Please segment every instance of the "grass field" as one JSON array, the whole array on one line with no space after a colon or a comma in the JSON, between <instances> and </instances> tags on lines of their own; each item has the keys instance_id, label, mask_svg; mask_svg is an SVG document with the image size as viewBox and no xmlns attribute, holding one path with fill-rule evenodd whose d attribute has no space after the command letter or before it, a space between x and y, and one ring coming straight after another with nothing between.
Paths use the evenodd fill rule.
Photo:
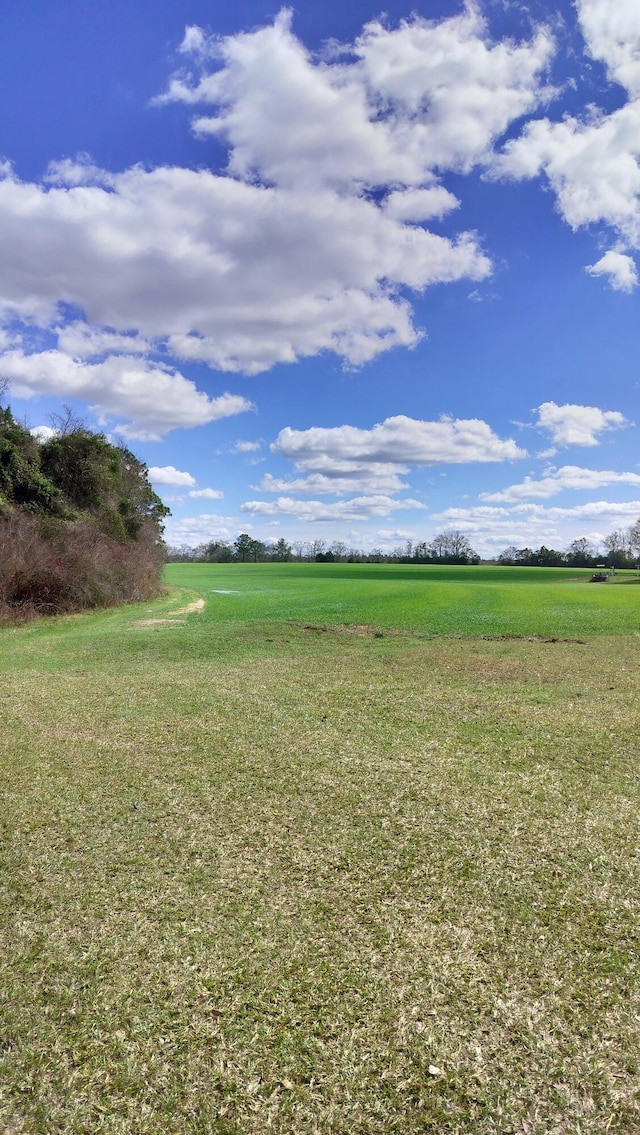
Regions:
<instances>
[{"instance_id":1,"label":"grass field","mask_svg":"<svg viewBox=\"0 0 640 1135\"><path fill-rule=\"evenodd\" d=\"M0 1132L11 1133L366 1135L563 1135L640 1132L639 865L638 785L640 589L631 575L596 587L586 573L551 570L262 564L256 565L171 565L167 595L153 603L0 630L0 896Z\"/></svg>"}]
</instances>

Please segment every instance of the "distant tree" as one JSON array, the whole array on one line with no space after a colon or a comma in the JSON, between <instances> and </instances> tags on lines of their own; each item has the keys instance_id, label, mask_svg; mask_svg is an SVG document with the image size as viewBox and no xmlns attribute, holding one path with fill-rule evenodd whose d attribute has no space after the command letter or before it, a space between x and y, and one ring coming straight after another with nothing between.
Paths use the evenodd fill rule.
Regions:
<instances>
[{"instance_id":1,"label":"distant tree","mask_svg":"<svg viewBox=\"0 0 640 1135\"><path fill-rule=\"evenodd\" d=\"M234 544L235 556L243 562L252 558L253 544L252 537L246 533L241 533L236 540Z\"/></svg>"},{"instance_id":2,"label":"distant tree","mask_svg":"<svg viewBox=\"0 0 640 1135\"><path fill-rule=\"evenodd\" d=\"M632 565L633 559L633 551L632 538L629 530L615 530L603 539L603 544L607 553L605 558L608 564L619 568Z\"/></svg>"},{"instance_id":3,"label":"distant tree","mask_svg":"<svg viewBox=\"0 0 640 1135\"><path fill-rule=\"evenodd\" d=\"M448 530L435 536L429 546L429 558L438 561L454 564L470 564L479 562L479 557L472 547L467 537L458 530Z\"/></svg>"},{"instance_id":4,"label":"distant tree","mask_svg":"<svg viewBox=\"0 0 640 1135\"><path fill-rule=\"evenodd\" d=\"M172 545L167 545L165 549L165 555L166 561L170 563L179 562L192 562L196 557L197 550L187 545L176 546Z\"/></svg>"},{"instance_id":5,"label":"distant tree","mask_svg":"<svg viewBox=\"0 0 640 1135\"><path fill-rule=\"evenodd\" d=\"M292 549L282 536L273 547L273 555L276 560L282 562L288 561L290 557Z\"/></svg>"},{"instance_id":6,"label":"distant tree","mask_svg":"<svg viewBox=\"0 0 640 1135\"><path fill-rule=\"evenodd\" d=\"M512 545L503 550L498 557L498 564L505 566L515 566L521 563L521 552L516 546Z\"/></svg>"},{"instance_id":7,"label":"distant tree","mask_svg":"<svg viewBox=\"0 0 640 1135\"><path fill-rule=\"evenodd\" d=\"M640 518L628 529L628 540L629 548L634 557L640 556Z\"/></svg>"},{"instance_id":8,"label":"distant tree","mask_svg":"<svg viewBox=\"0 0 640 1135\"><path fill-rule=\"evenodd\" d=\"M255 538L251 538L250 547L250 555L254 562L256 562L260 559L264 559L266 556L266 545L261 541Z\"/></svg>"},{"instance_id":9,"label":"distant tree","mask_svg":"<svg viewBox=\"0 0 640 1135\"><path fill-rule=\"evenodd\" d=\"M566 554L566 561L568 566L577 567L591 567L595 565L596 557L596 548L585 536L572 541Z\"/></svg>"},{"instance_id":10,"label":"distant tree","mask_svg":"<svg viewBox=\"0 0 640 1135\"><path fill-rule=\"evenodd\" d=\"M316 561L318 554L325 552L326 544L324 540L316 538L307 544L309 558Z\"/></svg>"},{"instance_id":11,"label":"distant tree","mask_svg":"<svg viewBox=\"0 0 640 1135\"><path fill-rule=\"evenodd\" d=\"M565 561L563 553L542 545L534 554L535 560L535 566L546 567L562 567Z\"/></svg>"},{"instance_id":12,"label":"distant tree","mask_svg":"<svg viewBox=\"0 0 640 1135\"><path fill-rule=\"evenodd\" d=\"M233 558L233 550L227 541L215 540L200 546L196 551L195 558L205 562L224 563L230 562Z\"/></svg>"},{"instance_id":13,"label":"distant tree","mask_svg":"<svg viewBox=\"0 0 640 1135\"><path fill-rule=\"evenodd\" d=\"M339 562L345 558L347 550L346 544L340 540L332 541L331 548L335 561Z\"/></svg>"},{"instance_id":14,"label":"distant tree","mask_svg":"<svg viewBox=\"0 0 640 1135\"><path fill-rule=\"evenodd\" d=\"M514 546L509 546L498 558L498 564L505 566L539 566L550 567L564 566L566 558L563 552L550 549L543 545L539 549L533 550L528 547L519 549Z\"/></svg>"}]
</instances>

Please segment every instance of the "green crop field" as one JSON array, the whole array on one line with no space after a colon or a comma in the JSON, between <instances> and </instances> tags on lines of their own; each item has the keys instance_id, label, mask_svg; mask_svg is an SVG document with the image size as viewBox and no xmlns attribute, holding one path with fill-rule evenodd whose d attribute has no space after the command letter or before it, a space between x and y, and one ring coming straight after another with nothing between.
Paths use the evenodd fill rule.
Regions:
<instances>
[{"instance_id":1,"label":"green crop field","mask_svg":"<svg viewBox=\"0 0 640 1135\"><path fill-rule=\"evenodd\" d=\"M586 571L367 565L170 565L167 593L152 603L0 629L0 1131L5 1135L143 1135L424 1135L565 1135L640 1131L639 865L638 785L640 589L633 574L593 586Z\"/></svg>"}]
</instances>

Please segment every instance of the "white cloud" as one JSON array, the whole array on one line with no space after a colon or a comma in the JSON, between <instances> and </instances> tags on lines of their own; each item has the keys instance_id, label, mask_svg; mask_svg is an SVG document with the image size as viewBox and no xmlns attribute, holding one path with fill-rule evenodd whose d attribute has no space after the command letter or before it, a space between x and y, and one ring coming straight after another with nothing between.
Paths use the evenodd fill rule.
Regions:
<instances>
[{"instance_id":1,"label":"white cloud","mask_svg":"<svg viewBox=\"0 0 640 1135\"><path fill-rule=\"evenodd\" d=\"M637 518L640 511L640 500L625 502L613 502L599 500L571 507L547 506L534 503L521 503L510 509L481 506L466 508L449 508L437 514L433 514L433 519L454 523L466 521L486 522L504 518L523 517L529 523L544 523L571 520L593 520L611 516L611 523L629 522Z\"/></svg>"},{"instance_id":2,"label":"white cloud","mask_svg":"<svg viewBox=\"0 0 640 1135\"><path fill-rule=\"evenodd\" d=\"M253 441L245 440L238 440L233 447L235 453L250 453L259 451L264 443L260 440Z\"/></svg>"},{"instance_id":3,"label":"white cloud","mask_svg":"<svg viewBox=\"0 0 640 1135\"><path fill-rule=\"evenodd\" d=\"M438 21L413 17L391 30L375 20L366 26L359 38L329 59L315 60L291 32L291 12L283 9L272 25L209 43L220 67L212 73L174 78L162 101L181 101L190 105L214 104L216 114L199 116L193 124L198 133L220 136L231 144L230 171L240 178L260 177L279 186L422 186L433 180L434 170L471 168L515 118L532 110L541 99L540 74L552 56L553 44L548 32L538 27L530 43L492 42L477 6L469 3L460 15ZM188 29L198 56L202 55L203 37Z\"/></svg>"},{"instance_id":4,"label":"white cloud","mask_svg":"<svg viewBox=\"0 0 640 1135\"><path fill-rule=\"evenodd\" d=\"M342 476L313 473L306 477L294 478L278 478L266 473L260 483L255 487L256 491L271 493L308 493L324 495L345 495L356 491L366 494L390 494L398 492L409 487L389 465L382 464L373 464L365 469L354 469L347 471Z\"/></svg>"},{"instance_id":5,"label":"white cloud","mask_svg":"<svg viewBox=\"0 0 640 1135\"><path fill-rule=\"evenodd\" d=\"M494 555L509 545L537 547L543 544L561 550L566 549L572 540L585 534L597 540L599 531L604 534L620 527L626 527L635 521L640 513L640 500L623 503L599 500L590 502L570 508L550 507L534 503L521 503L512 508L484 505L466 508L448 508L430 518L443 527L453 527L462 530L481 554Z\"/></svg>"},{"instance_id":6,"label":"white cloud","mask_svg":"<svg viewBox=\"0 0 640 1135\"><path fill-rule=\"evenodd\" d=\"M0 168L0 318L56 333L60 363L47 351L29 363L9 360L27 388L93 399L100 412L130 415L130 436L160 436L177 409L176 425L191 426L249 406L230 395L211 400L156 358L202 361L219 370L252 374L331 350L350 366L360 366L395 346L413 347L421 338L406 293L440 283L487 278L492 267L473 232L444 238L417 224L452 210L458 200L438 182L444 170L469 171L517 117L533 110L545 95L540 77L554 49L549 33L537 27L529 43L493 42L475 4L469 3L459 15L437 21L413 17L392 29L370 22L355 43L323 59L313 58L291 32L289 12L259 30L211 41L197 26L187 26L180 50L198 74L175 79L161 102L179 100L205 109L195 125L200 134L215 133L229 148L228 172L220 176L203 169L133 167L118 174L99 169L86 154L51 162L42 184L20 182L6 162ZM95 359L92 369L74 364Z\"/></svg>"},{"instance_id":7,"label":"white cloud","mask_svg":"<svg viewBox=\"0 0 640 1135\"><path fill-rule=\"evenodd\" d=\"M640 10L635 0L577 0L576 5L582 30L590 53L594 59L602 60L606 66L610 77L623 86L631 95L640 96Z\"/></svg>"},{"instance_id":8,"label":"white cloud","mask_svg":"<svg viewBox=\"0 0 640 1135\"><path fill-rule=\"evenodd\" d=\"M184 36L179 48L179 51L184 54L195 54L202 55L207 53L207 41L202 29L195 25L190 25L185 28Z\"/></svg>"},{"instance_id":9,"label":"white cloud","mask_svg":"<svg viewBox=\"0 0 640 1135\"><path fill-rule=\"evenodd\" d=\"M594 264L586 267L586 271L593 276L603 275L608 277L610 285L614 290L630 292L638 285L638 278L636 266L632 257L614 250L609 250Z\"/></svg>"},{"instance_id":10,"label":"white cloud","mask_svg":"<svg viewBox=\"0 0 640 1135\"><path fill-rule=\"evenodd\" d=\"M552 442L558 446L595 446L599 444L599 435L604 432L625 427L630 424L623 414L617 411L604 411L596 407L573 404L557 405L553 400L542 404L537 408L538 418L537 427L550 433Z\"/></svg>"},{"instance_id":11,"label":"white cloud","mask_svg":"<svg viewBox=\"0 0 640 1135\"><path fill-rule=\"evenodd\" d=\"M156 484L179 486L190 486L196 483L195 479L190 473L176 469L173 465L170 465L162 467L156 466L151 466L148 471L149 477L152 482Z\"/></svg>"},{"instance_id":12,"label":"white cloud","mask_svg":"<svg viewBox=\"0 0 640 1135\"><path fill-rule=\"evenodd\" d=\"M38 442L43 443L58 435L59 431L47 425L42 425L31 428L29 431L31 434Z\"/></svg>"},{"instance_id":13,"label":"white cloud","mask_svg":"<svg viewBox=\"0 0 640 1135\"><path fill-rule=\"evenodd\" d=\"M496 170L518 178L534 177L541 172L545 173L557 197L558 207L563 217L573 229L600 222L610 225L630 247L639 247L640 236L640 99L608 115L597 115L594 120L582 121L569 116L557 124L545 119L528 123L521 136L506 145L504 155L493 164Z\"/></svg>"},{"instance_id":14,"label":"white cloud","mask_svg":"<svg viewBox=\"0 0 640 1135\"><path fill-rule=\"evenodd\" d=\"M55 186L78 186L95 185L110 187L115 183L114 175L94 164L88 154L82 153L77 155L75 159L67 158L50 162L44 178L45 182Z\"/></svg>"},{"instance_id":15,"label":"white cloud","mask_svg":"<svg viewBox=\"0 0 640 1135\"><path fill-rule=\"evenodd\" d=\"M135 167L116 176L109 192L98 185L45 188L7 176L0 181L0 314L34 320L57 331L61 348L78 358L105 351L143 351L145 341L180 358L204 361L221 370L254 373L330 349L352 365L359 365L395 346L412 346L419 340L408 301L397 294L399 286L420 290L431 284L486 277L491 266L472 234L461 233L453 240L401 223L365 197L324 190L309 192L247 184L204 171L170 168L148 171ZM60 326L60 302L83 309L89 325Z\"/></svg>"},{"instance_id":16,"label":"white cloud","mask_svg":"<svg viewBox=\"0 0 640 1135\"><path fill-rule=\"evenodd\" d=\"M233 542L241 531L251 530L251 524L245 521L241 527L236 516L223 516L209 513L206 513L179 519L168 517L165 523L165 538L169 544L177 546L187 545L192 547L211 540L219 540Z\"/></svg>"},{"instance_id":17,"label":"white cloud","mask_svg":"<svg viewBox=\"0 0 640 1135\"><path fill-rule=\"evenodd\" d=\"M254 501L245 502L241 507L241 512L260 517L274 517L289 516L304 522L361 521L377 517L383 517L402 509L425 509L425 504L409 498L399 500L383 495L364 496L334 503L311 500L296 500L292 498L281 497L272 502Z\"/></svg>"},{"instance_id":18,"label":"white cloud","mask_svg":"<svg viewBox=\"0 0 640 1135\"><path fill-rule=\"evenodd\" d=\"M147 339L135 334L122 334L106 329L97 328L79 321L56 328L59 350L75 358L86 359L108 354L148 354L153 350L153 346Z\"/></svg>"},{"instance_id":19,"label":"white cloud","mask_svg":"<svg viewBox=\"0 0 640 1135\"><path fill-rule=\"evenodd\" d=\"M221 499L225 496L223 491L210 488L204 488L199 490L193 490L189 491L188 496L194 499Z\"/></svg>"},{"instance_id":20,"label":"white cloud","mask_svg":"<svg viewBox=\"0 0 640 1135\"><path fill-rule=\"evenodd\" d=\"M497 492L479 494L481 501L514 503L519 501L535 499L547 499L567 490L591 491L598 488L616 484L640 485L640 474L626 472L620 473L609 470L599 471L576 466L564 466L558 469L549 470L541 479L527 477L520 483L512 485L505 489Z\"/></svg>"},{"instance_id":21,"label":"white cloud","mask_svg":"<svg viewBox=\"0 0 640 1135\"><path fill-rule=\"evenodd\" d=\"M137 357L111 356L101 362L93 364L78 361L57 350L28 354L16 350L6 352L2 358L3 373L18 396L29 397L35 394L52 394L86 400L101 417L127 417L129 422L118 423L117 428L125 437L157 439L174 428L190 427L237 414L254 407L243 397L227 393L212 400L181 374Z\"/></svg>"},{"instance_id":22,"label":"white cloud","mask_svg":"<svg viewBox=\"0 0 640 1135\"><path fill-rule=\"evenodd\" d=\"M578 0L576 5L588 53L605 64L610 77L622 85L630 97L624 105L607 114L590 105L584 118L567 115L558 123L546 118L527 123L520 136L508 142L502 155L491 162L493 173L528 179L544 172L555 192L560 213L573 229L602 222L611 227L628 247L640 248L640 8L634 0ZM634 262L622 262L620 252L609 253L590 270L595 274L608 274L611 286L619 290L630 290L636 283Z\"/></svg>"},{"instance_id":23,"label":"white cloud","mask_svg":"<svg viewBox=\"0 0 640 1135\"><path fill-rule=\"evenodd\" d=\"M422 221L435 217L439 218L458 207L460 202L454 195L441 186L435 186L430 188L393 191L389 194L384 204L385 211L396 220L405 221Z\"/></svg>"},{"instance_id":24,"label":"white cloud","mask_svg":"<svg viewBox=\"0 0 640 1135\"><path fill-rule=\"evenodd\" d=\"M281 431L272 447L273 451L289 458L304 472L338 476L371 471L371 466L388 467L388 472L405 473L408 465L420 465L503 461L523 457L526 453L511 439L501 440L485 421L474 419L442 419L438 421L418 420L402 415L386 419L369 430L346 425L333 428L312 428L301 432L287 427Z\"/></svg>"}]
</instances>

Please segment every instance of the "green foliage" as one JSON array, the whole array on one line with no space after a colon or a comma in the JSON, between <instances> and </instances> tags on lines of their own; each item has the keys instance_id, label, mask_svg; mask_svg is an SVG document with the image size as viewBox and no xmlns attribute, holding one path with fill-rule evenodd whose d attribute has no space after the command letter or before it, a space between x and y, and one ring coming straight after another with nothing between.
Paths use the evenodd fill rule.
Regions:
<instances>
[{"instance_id":1,"label":"green foliage","mask_svg":"<svg viewBox=\"0 0 640 1135\"><path fill-rule=\"evenodd\" d=\"M0 408L0 509L6 512L11 505L36 513L56 514L60 510L62 498L59 489L41 470L38 444L29 431L15 421L9 408Z\"/></svg>"},{"instance_id":2,"label":"green foliage","mask_svg":"<svg viewBox=\"0 0 640 1135\"><path fill-rule=\"evenodd\" d=\"M151 488L146 467L127 448L116 446L72 419L70 428L41 444L14 418L9 408L0 409L0 612L29 609L53 612L147 596L157 589L161 567L162 521L169 511Z\"/></svg>"}]
</instances>

